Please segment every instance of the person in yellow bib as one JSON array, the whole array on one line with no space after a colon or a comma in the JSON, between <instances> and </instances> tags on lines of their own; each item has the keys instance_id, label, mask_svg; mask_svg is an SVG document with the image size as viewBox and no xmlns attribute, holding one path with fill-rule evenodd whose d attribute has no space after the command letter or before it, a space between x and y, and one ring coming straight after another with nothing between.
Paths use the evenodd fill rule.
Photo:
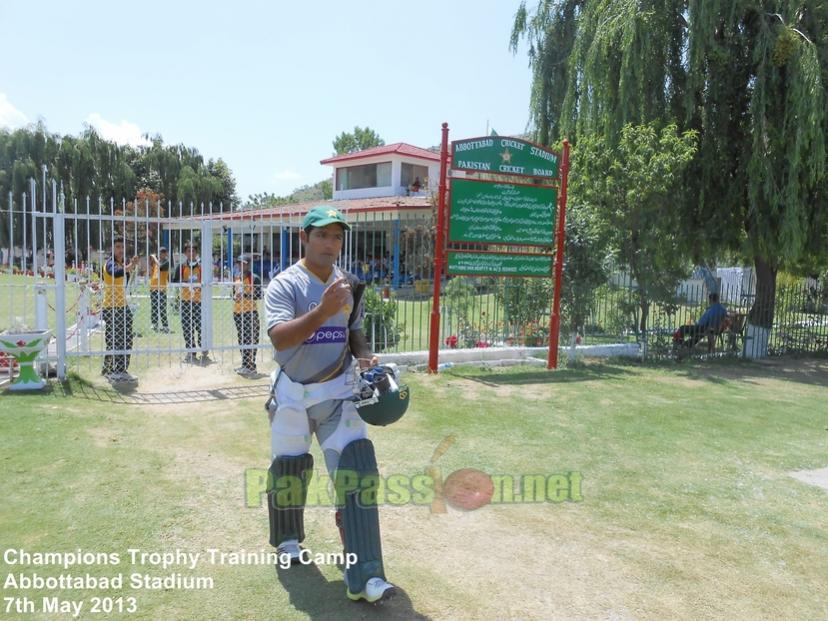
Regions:
<instances>
[{"instance_id":1,"label":"person in yellow bib","mask_svg":"<svg viewBox=\"0 0 828 621\"><path fill-rule=\"evenodd\" d=\"M257 376L256 357L256 347L259 341L260 324L257 304L257 300L262 298L262 288L260 278L251 271L250 258L242 254L236 261L236 275L234 281L234 321L236 326L239 344L241 348L242 365L234 370L244 377Z\"/></svg>"},{"instance_id":2,"label":"person in yellow bib","mask_svg":"<svg viewBox=\"0 0 828 621\"><path fill-rule=\"evenodd\" d=\"M124 239L120 237L114 239L112 255L102 269L103 292L102 311L102 319L105 324L105 340L107 353L104 357L102 373L110 382L137 382L137 378L128 373L130 355L122 352L132 350L133 331L132 313L127 303L126 294L127 283L131 273L138 265L140 259L136 256L128 263L124 264Z\"/></svg>"},{"instance_id":3,"label":"person in yellow bib","mask_svg":"<svg viewBox=\"0 0 828 621\"><path fill-rule=\"evenodd\" d=\"M167 298L166 293L170 270L167 248L161 246L158 257L154 254L150 255L151 266L150 287L151 311L151 322L153 331L159 331L165 333L169 333L167 314Z\"/></svg>"},{"instance_id":4,"label":"person in yellow bib","mask_svg":"<svg viewBox=\"0 0 828 621\"><path fill-rule=\"evenodd\" d=\"M195 350L201 349L201 295L202 267L200 261L196 255L193 244L188 243L184 245L185 262L177 267L173 273L172 281L186 285L180 289L180 311L183 334L187 351L184 359L185 363L194 364L199 362ZM208 353L205 349L202 353L201 363L206 363L210 361Z\"/></svg>"}]
</instances>

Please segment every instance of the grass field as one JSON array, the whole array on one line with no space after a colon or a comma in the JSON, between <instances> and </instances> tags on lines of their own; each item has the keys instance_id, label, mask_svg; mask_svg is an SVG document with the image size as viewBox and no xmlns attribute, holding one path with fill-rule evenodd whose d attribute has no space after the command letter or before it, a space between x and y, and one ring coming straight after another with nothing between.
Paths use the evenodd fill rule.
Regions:
<instances>
[{"instance_id":1,"label":"grass field","mask_svg":"<svg viewBox=\"0 0 828 621\"><path fill-rule=\"evenodd\" d=\"M339 568L324 564L284 570L265 565L199 565L195 570L129 565L128 547L148 552L268 549L266 507L245 507L245 472L269 464L269 431L262 403L267 388L221 375L217 369L162 369L143 379L138 394L120 395L95 379L54 386L45 395L0 395L3 474L0 519L3 547L39 551L119 552L121 565L72 568L3 565L4 572L111 575L136 572L162 576L171 572L212 577L215 586L210 590L20 591L3 594L86 599L86 619L92 595L135 596L138 610L125 619L489 619L828 619L828 491L791 479L788 472L828 466L828 360L780 359L761 363L712 362L657 366L605 362L549 373L528 367L488 370L462 366L436 377L409 373L413 406L399 424L372 430L382 475L422 475L438 445L449 446L436 462L444 476L461 468L476 468L492 475L580 475L582 500L491 505L468 513L450 507L444 515L414 504L381 508L387 575L405 591L381 609L347 602ZM340 550L331 507L306 509L307 546L316 553ZM7 618L55 618L41 613ZM316 464L324 463L315 445Z\"/></svg>"}]
</instances>

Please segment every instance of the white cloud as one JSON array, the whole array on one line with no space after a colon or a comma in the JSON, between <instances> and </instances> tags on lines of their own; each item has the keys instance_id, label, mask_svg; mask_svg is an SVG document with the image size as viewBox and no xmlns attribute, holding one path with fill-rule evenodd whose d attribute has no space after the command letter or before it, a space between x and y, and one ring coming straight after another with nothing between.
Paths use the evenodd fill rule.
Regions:
<instances>
[{"instance_id":1,"label":"white cloud","mask_svg":"<svg viewBox=\"0 0 828 621\"><path fill-rule=\"evenodd\" d=\"M88 124L95 128L101 137L121 145L144 146L148 146L152 143L147 139L143 137L140 128L135 124L125 120L115 123L104 119L100 114L95 112L90 114L86 120Z\"/></svg>"},{"instance_id":2,"label":"white cloud","mask_svg":"<svg viewBox=\"0 0 828 621\"><path fill-rule=\"evenodd\" d=\"M20 111L9 102L5 93L0 93L0 126L14 128L22 126L28 122L28 118Z\"/></svg>"},{"instance_id":3,"label":"white cloud","mask_svg":"<svg viewBox=\"0 0 828 621\"><path fill-rule=\"evenodd\" d=\"M299 180L303 178L303 175L292 169L285 169L278 172L274 174L274 180L280 182L294 182Z\"/></svg>"}]
</instances>

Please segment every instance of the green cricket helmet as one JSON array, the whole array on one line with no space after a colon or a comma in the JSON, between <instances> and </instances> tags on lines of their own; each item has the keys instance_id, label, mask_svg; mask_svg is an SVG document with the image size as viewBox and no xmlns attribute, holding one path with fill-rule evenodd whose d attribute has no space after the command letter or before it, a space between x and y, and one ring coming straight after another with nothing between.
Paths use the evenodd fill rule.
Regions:
<instances>
[{"instance_id":1,"label":"green cricket helmet","mask_svg":"<svg viewBox=\"0 0 828 621\"><path fill-rule=\"evenodd\" d=\"M399 372L395 364L389 364L376 366L360 372L356 392L356 407L361 418L367 423L372 425L385 426L395 422L401 418L408 408L410 397L408 386L399 384Z\"/></svg>"}]
</instances>

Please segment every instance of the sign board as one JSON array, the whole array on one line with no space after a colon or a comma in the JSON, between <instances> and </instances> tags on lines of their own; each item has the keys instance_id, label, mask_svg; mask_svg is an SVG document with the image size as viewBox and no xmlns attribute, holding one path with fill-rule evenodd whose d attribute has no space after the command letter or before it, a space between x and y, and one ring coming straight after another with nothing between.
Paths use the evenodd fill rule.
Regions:
<instances>
[{"instance_id":1,"label":"sign board","mask_svg":"<svg viewBox=\"0 0 828 621\"><path fill-rule=\"evenodd\" d=\"M557 190L549 186L536 186L454 179L451 183L451 198L449 224L449 242L491 243L505 245L552 245L557 194Z\"/></svg>"},{"instance_id":2,"label":"sign board","mask_svg":"<svg viewBox=\"0 0 828 621\"><path fill-rule=\"evenodd\" d=\"M452 142L452 169L476 172L515 175L526 177L554 179L558 177L559 165L559 158L558 154L546 148L521 139L496 136L473 138Z\"/></svg>"},{"instance_id":3,"label":"sign board","mask_svg":"<svg viewBox=\"0 0 828 621\"><path fill-rule=\"evenodd\" d=\"M488 253L453 251L449 250L448 259L448 274L455 275L525 276L550 277L552 268L552 255L518 255L507 253Z\"/></svg>"}]
</instances>

